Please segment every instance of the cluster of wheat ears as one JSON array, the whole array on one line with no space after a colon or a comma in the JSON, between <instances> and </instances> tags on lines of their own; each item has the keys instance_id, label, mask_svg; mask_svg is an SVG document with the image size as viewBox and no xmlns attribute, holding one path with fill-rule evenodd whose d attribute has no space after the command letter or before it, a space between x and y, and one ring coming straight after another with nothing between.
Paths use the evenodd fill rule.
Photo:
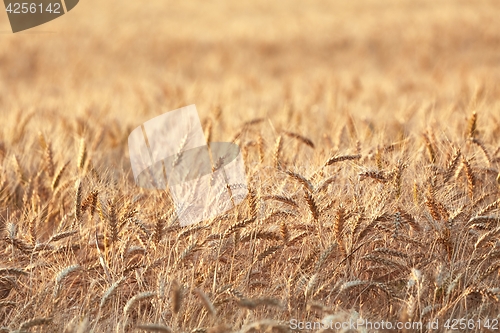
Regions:
<instances>
[{"instance_id":1,"label":"cluster of wheat ears","mask_svg":"<svg viewBox=\"0 0 500 333\"><path fill-rule=\"evenodd\" d=\"M265 120L256 119L244 124L234 137L246 160L249 195L239 207L215 219L183 228L179 226L167 191L142 191L128 177L116 178L113 172L95 165L92 158L104 143L123 140L105 131L81 137L74 161L60 161L49 138L40 133L32 142L33 155L26 166L18 154L1 146L0 203L2 208L0 289L0 332L126 332L130 331L173 332L290 331L289 320L316 321L326 318L364 318L372 320L419 321L465 317L469 319L498 318L499 306L500 243L498 170L500 150L493 142L483 142L477 113L472 113L463 135L452 142L436 135L433 129L384 146L364 147L362 141L329 157L319 153L304 172L294 160L300 154L309 154L318 149L312 140L298 133L282 130L274 138L266 137L261 129ZM30 115L19 118L19 141ZM211 137L211 123L208 119L204 124L207 139ZM352 124L347 124L338 138L342 141Z\"/></svg>"}]
</instances>

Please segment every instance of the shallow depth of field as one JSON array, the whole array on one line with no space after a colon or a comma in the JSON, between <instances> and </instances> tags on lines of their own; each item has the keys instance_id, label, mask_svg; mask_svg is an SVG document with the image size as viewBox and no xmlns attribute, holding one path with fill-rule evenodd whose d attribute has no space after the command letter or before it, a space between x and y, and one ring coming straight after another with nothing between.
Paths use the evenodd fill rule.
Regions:
<instances>
[{"instance_id":1,"label":"shallow depth of field","mask_svg":"<svg viewBox=\"0 0 500 333\"><path fill-rule=\"evenodd\" d=\"M427 332L426 323L439 321L438 332L446 332L447 319L467 319L467 326L460 331L493 332L500 327L500 189L500 8L495 1L263 1L108 1L84 0L68 14L52 22L22 33L11 34L5 12L0 17L0 332L261 332L320 331L292 323L371 321L422 323L423 327L408 328L405 332ZM135 185L130 164L127 139L130 131L158 114L196 103L207 140L237 142L244 157L250 195L235 209L215 219L183 228L178 225L168 192L144 190ZM366 332L361 326L348 332ZM377 331L396 332L385 327Z\"/></svg>"}]
</instances>

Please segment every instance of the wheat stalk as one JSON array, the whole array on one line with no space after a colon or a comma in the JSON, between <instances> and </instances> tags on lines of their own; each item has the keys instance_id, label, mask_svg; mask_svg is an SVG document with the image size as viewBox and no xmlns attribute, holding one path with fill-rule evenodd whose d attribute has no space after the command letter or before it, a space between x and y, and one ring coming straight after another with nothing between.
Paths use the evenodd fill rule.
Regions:
<instances>
[{"instance_id":1,"label":"wheat stalk","mask_svg":"<svg viewBox=\"0 0 500 333\"><path fill-rule=\"evenodd\" d=\"M72 265L67 267L62 270L56 275L53 295L53 299L56 299L58 296L62 285L69 275L81 269L81 265L75 264L77 265Z\"/></svg>"},{"instance_id":2,"label":"wheat stalk","mask_svg":"<svg viewBox=\"0 0 500 333\"><path fill-rule=\"evenodd\" d=\"M128 316L130 313L139 302L145 300L152 298L156 296L156 292L142 292L135 295L131 298L128 300L123 309L124 316Z\"/></svg>"},{"instance_id":3,"label":"wheat stalk","mask_svg":"<svg viewBox=\"0 0 500 333\"><path fill-rule=\"evenodd\" d=\"M471 141L473 143L479 147L485 156L489 166L493 165L492 164L492 159L488 151L484 145L480 140L476 138L472 138Z\"/></svg>"},{"instance_id":4,"label":"wheat stalk","mask_svg":"<svg viewBox=\"0 0 500 333\"><path fill-rule=\"evenodd\" d=\"M287 131L284 131L284 134L292 138L296 139L310 147L314 149L315 147L314 143L309 139L299 134Z\"/></svg>"},{"instance_id":5,"label":"wheat stalk","mask_svg":"<svg viewBox=\"0 0 500 333\"><path fill-rule=\"evenodd\" d=\"M169 327L164 325L158 324L140 324L135 327L138 329L149 332L158 332L173 333L174 331Z\"/></svg>"},{"instance_id":6,"label":"wheat stalk","mask_svg":"<svg viewBox=\"0 0 500 333\"><path fill-rule=\"evenodd\" d=\"M176 314L178 313L181 307L183 295L183 289L181 284L180 284L176 281L174 281L172 285L172 311L175 315Z\"/></svg>"},{"instance_id":7,"label":"wheat stalk","mask_svg":"<svg viewBox=\"0 0 500 333\"><path fill-rule=\"evenodd\" d=\"M20 324L19 329L20 332L25 332L29 330L34 327L40 326L47 325L51 324L53 320L52 318L35 318L33 319L27 320Z\"/></svg>"},{"instance_id":8,"label":"wheat stalk","mask_svg":"<svg viewBox=\"0 0 500 333\"><path fill-rule=\"evenodd\" d=\"M276 140L273 157L274 155L274 167L278 169L281 169L280 158L282 147L282 137L280 134Z\"/></svg>"},{"instance_id":9,"label":"wheat stalk","mask_svg":"<svg viewBox=\"0 0 500 333\"><path fill-rule=\"evenodd\" d=\"M304 194L307 204L312 216L317 221L320 215L320 212L316 203L311 193L305 191Z\"/></svg>"},{"instance_id":10,"label":"wheat stalk","mask_svg":"<svg viewBox=\"0 0 500 333\"><path fill-rule=\"evenodd\" d=\"M208 297L202 290L198 289L196 289L195 292L198 296L202 302L206 310L214 317L218 316L217 315L217 312L214 305L213 304Z\"/></svg>"},{"instance_id":11,"label":"wheat stalk","mask_svg":"<svg viewBox=\"0 0 500 333\"><path fill-rule=\"evenodd\" d=\"M329 166L335 163L336 163L349 160L357 160L361 158L361 155L359 154L355 154L357 155L350 155L334 156L327 160L325 164L325 166Z\"/></svg>"},{"instance_id":12,"label":"wheat stalk","mask_svg":"<svg viewBox=\"0 0 500 333\"><path fill-rule=\"evenodd\" d=\"M99 306L100 309L104 307L104 306L111 297L115 294L117 290L125 280L127 278L123 277L113 283L104 293L101 299Z\"/></svg>"},{"instance_id":13,"label":"wheat stalk","mask_svg":"<svg viewBox=\"0 0 500 333\"><path fill-rule=\"evenodd\" d=\"M68 161L67 163L62 166L55 174L51 184L53 192L58 187L60 180L69 163Z\"/></svg>"},{"instance_id":14,"label":"wheat stalk","mask_svg":"<svg viewBox=\"0 0 500 333\"><path fill-rule=\"evenodd\" d=\"M476 183L476 179L474 175L474 173L469 162L464 158L463 160L463 164L466 176L468 188L469 196L472 197L474 192L474 188Z\"/></svg>"},{"instance_id":15,"label":"wheat stalk","mask_svg":"<svg viewBox=\"0 0 500 333\"><path fill-rule=\"evenodd\" d=\"M77 166L80 171L83 172L87 158L87 152L85 140L82 136L82 138L80 138L79 150L77 162Z\"/></svg>"},{"instance_id":16,"label":"wheat stalk","mask_svg":"<svg viewBox=\"0 0 500 333\"><path fill-rule=\"evenodd\" d=\"M472 114L470 119L469 120L467 131L467 137L473 140L476 134L477 126L477 113L474 111Z\"/></svg>"}]
</instances>

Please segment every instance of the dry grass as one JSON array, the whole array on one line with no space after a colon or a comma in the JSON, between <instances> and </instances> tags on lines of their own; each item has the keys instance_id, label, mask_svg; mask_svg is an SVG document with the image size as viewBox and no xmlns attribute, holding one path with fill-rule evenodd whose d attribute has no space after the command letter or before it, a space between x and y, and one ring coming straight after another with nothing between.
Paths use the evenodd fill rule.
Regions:
<instances>
[{"instance_id":1,"label":"dry grass","mask_svg":"<svg viewBox=\"0 0 500 333\"><path fill-rule=\"evenodd\" d=\"M34 30L37 34L0 35L0 247L0 332L222 332L289 331L288 320L318 321L324 318L363 318L375 321L418 321L499 318L500 221L500 128L499 11L495 1L398 1L312 2L218 1L203 3L163 1L129 2L87 0L80 3L70 14ZM168 192L142 190L133 182L126 139L131 130L159 113L195 103L209 141L235 141L244 155L250 195L235 209L214 220L180 228ZM1 14L0 27L8 31L5 14Z\"/></svg>"}]
</instances>

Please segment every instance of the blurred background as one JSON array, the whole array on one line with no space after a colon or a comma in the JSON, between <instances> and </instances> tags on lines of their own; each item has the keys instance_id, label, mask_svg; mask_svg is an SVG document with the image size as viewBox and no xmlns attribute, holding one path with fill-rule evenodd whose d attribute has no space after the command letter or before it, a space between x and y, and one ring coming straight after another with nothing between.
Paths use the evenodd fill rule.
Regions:
<instances>
[{"instance_id":1,"label":"blurred background","mask_svg":"<svg viewBox=\"0 0 500 333\"><path fill-rule=\"evenodd\" d=\"M157 114L190 104L196 104L203 119L222 110L222 118L230 128L261 115L307 133L319 128L322 132L335 125L332 116L348 113L370 118L382 117L403 122L421 109L428 113L443 108L451 110L463 121L473 96L484 98L499 96L500 60L500 6L494 0L466 1L447 0L439 1L424 0L290 1L245 0L239 1L157 1L137 2L82 0L75 9L58 19L26 31L12 34L5 11L0 12L0 116L15 122L17 111L35 112L34 118L50 119L51 123L40 129L50 132L62 118L81 116L84 123L93 117L118 121L124 132ZM290 107L297 112L296 122L282 117ZM323 121L305 122L301 116L310 116ZM230 135L214 138L227 140Z\"/></svg>"}]
</instances>

